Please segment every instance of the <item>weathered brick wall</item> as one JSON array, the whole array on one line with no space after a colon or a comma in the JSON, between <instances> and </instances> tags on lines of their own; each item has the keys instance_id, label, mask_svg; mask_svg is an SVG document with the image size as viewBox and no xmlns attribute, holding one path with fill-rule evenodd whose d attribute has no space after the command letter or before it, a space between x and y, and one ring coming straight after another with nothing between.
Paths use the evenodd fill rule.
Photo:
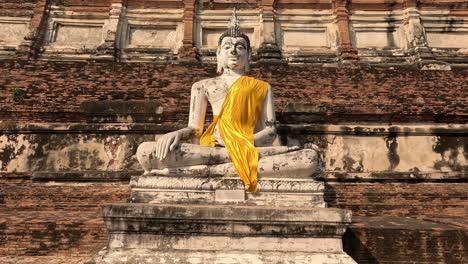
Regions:
<instances>
[{"instance_id":1,"label":"weathered brick wall","mask_svg":"<svg viewBox=\"0 0 468 264\"><path fill-rule=\"evenodd\" d=\"M468 224L465 218L468 212L467 193L468 183L464 182L431 182L367 182L336 182L328 184L325 198L329 206L348 209L353 211L353 223L344 236L344 250L359 263L465 263L468 259L467 250Z\"/></svg>"},{"instance_id":2,"label":"weathered brick wall","mask_svg":"<svg viewBox=\"0 0 468 264\"><path fill-rule=\"evenodd\" d=\"M463 263L463 254L466 250L466 222L462 218L466 213L466 195L467 183L386 183L332 183L327 187L326 199L330 206L352 209L354 217L354 222L346 234L344 240L345 250L360 263L406 263L420 261L417 263ZM31 256L57 256L55 260L67 255L71 259L88 259L106 245L108 234L99 213L99 208L102 204L125 201L130 197L128 183L79 183L75 182L61 183L36 183L31 181L30 175L9 174L0 176L0 183L3 200L0 199L0 259L16 256L16 261Z\"/></svg>"},{"instance_id":3,"label":"weathered brick wall","mask_svg":"<svg viewBox=\"0 0 468 264\"><path fill-rule=\"evenodd\" d=\"M415 68L366 68L348 69L326 68L313 66L257 65L251 74L270 83L274 90L277 111L282 111L288 102L311 104L315 106L317 113L326 114L328 122L346 121L417 122L465 122L468 118L468 69L454 69L450 71L422 71ZM166 65L146 63L80 62L13 61L0 61L0 102L2 110L0 116L1 120L60 122L85 121L81 104L87 101L118 100L154 100L161 104L164 115L160 122L169 121L184 122L187 117L191 85L201 79L215 76L215 66L208 64L192 64Z\"/></svg>"},{"instance_id":4,"label":"weathered brick wall","mask_svg":"<svg viewBox=\"0 0 468 264\"><path fill-rule=\"evenodd\" d=\"M0 256L18 256L19 260L23 256L66 255L73 257L91 256L104 246L108 238L108 234L100 216L100 206L109 203L126 201L129 196L128 182L114 183L100 183L44 184L31 182L30 175L19 175L9 174L0 176L0 192L4 198L0 202Z\"/></svg>"},{"instance_id":5,"label":"weathered brick wall","mask_svg":"<svg viewBox=\"0 0 468 264\"><path fill-rule=\"evenodd\" d=\"M464 218L468 212L467 207L468 206L467 197L468 183L462 182L454 182L450 183L444 182L412 182L366 182L331 182L327 184L327 188L325 199L330 207L337 207L352 210L354 216L365 216L369 217L380 216L390 216L424 218L435 218L439 217L454 218Z\"/></svg>"},{"instance_id":6,"label":"weathered brick wall","mask_svg":"<svg viewBox=\"0 0 468 264\"><path fill-rule=\"evenodd\" d=\"M0 2L0 15L3 16L11 16L15 17L24 16L31 16L35 13L33 9L37 6L38 0L24 0L20 1L10 0L3 0L1 1Z\"/></svg>"}]
</instances>

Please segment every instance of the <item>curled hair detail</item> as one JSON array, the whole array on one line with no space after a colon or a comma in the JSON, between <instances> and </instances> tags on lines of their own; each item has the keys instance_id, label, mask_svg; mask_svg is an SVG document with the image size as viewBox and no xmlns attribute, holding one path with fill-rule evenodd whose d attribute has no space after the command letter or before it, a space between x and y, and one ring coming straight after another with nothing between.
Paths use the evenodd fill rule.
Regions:
<instances>
[{"instance_id":1,"label":"curled hair detail","mask_svg":"<svg viewBox=\"0 0 468 264\"><path fill-rule=\"evenodd\" d=\"M225 31L220 37L218 42L218 46L221 46L222 41L224 38L225 37L235 37L235 38L239 37L243 38L246 42L247 46L246 49L250 51L250 40L248 36L244 33L241 32L240 34L231 34L231 32L229 31Z\"/></svg>"}]
</instances>

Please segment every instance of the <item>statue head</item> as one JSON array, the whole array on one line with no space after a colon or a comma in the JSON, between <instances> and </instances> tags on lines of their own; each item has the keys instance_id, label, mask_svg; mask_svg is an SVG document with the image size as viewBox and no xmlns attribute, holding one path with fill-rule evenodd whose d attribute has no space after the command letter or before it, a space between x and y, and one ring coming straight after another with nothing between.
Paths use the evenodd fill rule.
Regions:
<instances>
[{"instance_id":1,"label":"statue head","mask_svg":"<svg viewBox=\"0 0 468 264\"><path fill-rule=\"evenodd\" d=\"M221 35L218 42L217 55L217 72L222 73L224 69L228 69L241 70L245 72L249 72L250 45L250 41L248 37L245 33L241 32L238 19L234 9L234 13L228 25L228 30Z\"/></svg>"}]
</instances>

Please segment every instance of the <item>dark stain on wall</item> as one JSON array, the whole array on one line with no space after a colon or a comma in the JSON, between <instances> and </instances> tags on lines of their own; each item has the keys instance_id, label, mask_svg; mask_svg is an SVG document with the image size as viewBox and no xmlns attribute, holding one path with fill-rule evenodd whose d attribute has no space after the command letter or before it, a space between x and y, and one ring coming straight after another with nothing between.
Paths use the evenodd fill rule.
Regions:
<instances>
[{"instance_id":1,"label":"dark stain on wall","mask_svg":"<svg viewBox=\"0 0 468 264\"><path fill-rule=\"evenodd\" d=\"M3 245L5 245L7 241L6 240L6 228L7 230L6 221L4 220L0 220L0 246Z\"/></svg>"},{"instance_id":2,"label":"dark stain on wall","mask_svg":"<svg viewBox=\"0 0 468 264\"><path fill-rule=\"evenodd\" d=\"M468 138L466 137L455 136L445 135L438 135L436 141L432 147L434 152L441 154L441 160L434 164L434 168L440 170L444 168L449 168L454 171L468 171L468 165L464 165L460 164L460 156L462 156L464 160L468 159Z\"/></svg>"},{"instance_id":3,"label":"dark stain on wall","mask_svg":"<svg viewBox=\"0 0 468 264\"><path fill-rule=\"evenodd\" d=\"M400 158L398 154L398 146L397 137L396 133L395 133L390 132L389 135L384 138L388 151L387 156L390 163L390 167L389 170L392 170L397 167L400 162Z\"/></svg>"}]
</instances>

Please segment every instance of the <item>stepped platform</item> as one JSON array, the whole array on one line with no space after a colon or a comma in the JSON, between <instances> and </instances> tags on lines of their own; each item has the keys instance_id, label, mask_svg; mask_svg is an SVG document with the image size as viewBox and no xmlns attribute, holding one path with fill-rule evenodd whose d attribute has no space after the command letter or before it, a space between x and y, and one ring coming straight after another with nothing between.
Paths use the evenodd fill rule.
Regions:
<instances>
[{"instance_id":1,"label":"stepped platform","mask_svg":"<svg viewBox=\"0 0 468 264\"><path fill-rule=\"evenodd\" d=\"M341 238L351 220L351 212L340 209L312 208L284 208L259 206L171 204L159 204L124 203L103 206L103 217L111 236L107 248L100 252L98 257L88 263L282 263L286 262L295 263L356 263L343 251Z\"/></svg>"},{"instance_id":2,"label":"stepped platform","mask_svg":"<svg viewBox=\"0 0 468 264\"><path fill-rule=\"evenodd\" d=\"M351 223L351 210L326 208L324 200L324 183L308 178L283 177L279 178L264 177L259 179L257 194L245 191L242 181L237 177L211 176L213 177L144 175L132 177L130 184L131 190L131 203L110 204L103 207L103 217L110 235L108 245L95 257L87 263L93 264L176 263L186 264L193 263L307 263L352 264L357 263L343 251L342 238L347 226Z\"/></svg>"}]
</instances>

